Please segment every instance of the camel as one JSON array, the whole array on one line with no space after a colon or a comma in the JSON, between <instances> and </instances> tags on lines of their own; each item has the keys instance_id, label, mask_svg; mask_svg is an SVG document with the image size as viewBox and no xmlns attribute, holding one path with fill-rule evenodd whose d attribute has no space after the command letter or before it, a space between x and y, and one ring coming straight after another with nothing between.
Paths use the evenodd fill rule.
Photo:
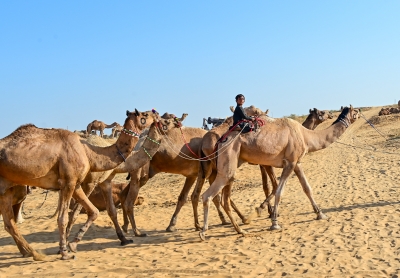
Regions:
<instances>
[{"instance_id":1,"label":"camel","mask_svg":"<svg viewBox=\"0 0 400 278\"><path fill-rule=\"evenodd\" d=\"M272 220L271 230L281 230L277 218L280 199L287 180L293 171L298 177L304 191L308 197L317 216L317 219L326 219L326 217L322 212L314 200L311 188L306 178L301 166L301 159L309 152L314 152L325 148L335 141L345 132L348 127L358 119L359 115L359 111L351 106L345 107L339 116L329 128L317 131L304 128L301 124L293 120L285 118L281 119L272 119L264 118L265 124L256 132L252 132L242 136L236 136L237 132L233 132L228 136L226 141L220 143L218 148L225 150L219 154L217 165L217 174L211 186L202 194L204 213L204 225L202 230L199 234L202 240L206 239L205 234L208 229L208 211L210 202L219 192L223 191L223 208L228 215L236 231L240 234L247 233L239 227L232 215L230 207L230 196L232 183L236 169L241 163L245 162L282 168L283 169L276 192L270 195L265 201L266 202L275 195L275 202L271 220Z\"/></svg>"},{"instance_id":2,"label":"camel","mask_svg":"<svg viewBox=\"0 0 400 278\"><path fill-rule=\"evenodd\" d=\"M382 108L379 113L378 115L380 116L385 115L390 115L391 113L389 108Z\"/></svg>"},{"instance_id":3,"label":"camel","mask_svg":"<svg viewBox=\"0 0 400 278\"><path fill-rule=\"evenodd\" d=\"M70 131L62 129L41 129L31 124L23 125L6 137L0 140L0 207L6 231L11 234L19 250L24 257L33 256L34 260L44 260L45 256L40 254L32 248L19 232L14 220L12 206L13 193L10 189L19 184L34 186L50 190L60 190L58 223L60 238L60 249L61 259L65 260L75 258L68 254L66 234L66 226L68 219L68 208L72 195L89 212L87 221L77 234L73 243L79 242L85 232L98 215L98 210L93 206L85 195L80 185L90 171L104 171L115 168L131 153L138 140L139 133L159 119L159 115L154 111L140 113L136 108L134 112L126 112L127 117L124 124L124 132L113 145L104 148L93 146L85 142L76 134ZM137 154L142 155L142 150Z\"/></svg>"},{"instance_id":4,"label":"camel","mask_svg":"<svg viewBox=\"0 0 400 278\"><path fill-rule=\"evenodd\" d=\"M118 136L121 132L123 128L122 126L117 123L117 125L112 128L111 138L114 138Z\"/></svg>"},{"instance_id":5,"label":"camel","mask_svg":"<svg viewBox=\"0 0 400 278\"><path fill-rule=\"evenodd\" d=\"M113 200L112 187L112 180L117 173L125 173L139 169L146 164L142 162L139 167L136 166L140 165L136 162L137 158L130 154L122 164L111 170L99 173L89 173L82 185L82 188L86 196L90 196L97 184L99 186L106 201L106 205L107 211L115 227L117 234L121 241L121 245L125 245L134 241L130 240L127 240L124 236L118 223L117 214ZM154 133L157 131L157 137L160 137L160 130L163 135L168 135L168 134L182 125L178 122L176 117L173 119L164 119L162 118L158 120L157 125L153 125L149 130L142 133L142 135L147 135L140 138L139 142L135 148L136 153L139 149L143 149L145 143L155 141L151 138L155 137ZM82 208L82 204L76 203L69 216L69 221L66 229L68 237L71 230L72 226L76 220ZM157 150L155 148L153 152L147 152L148 158L152 159ZM71 251L76 252L76 245L69 245ZM125 220L124 225L126 226L128 222L125 213L124 215ZM188 115L184 113L181 119L185 118Z\"/></svg>"},{"instance_id":6,"label":"camel","mask_svg":"<svg viewBox=\"0 0 400 278\"><path fill-rule=\"evenodd\" d=\"M100 134L100 137L103 137L104 134L103 133L105 128L111 128L116 126L119 125L119 124L115 122L110 125L108 125L101 121L95 120L88 124L87 129L87 135L89 135L94 131L96 135L96 130L98 130Z\"/></svg>"},{"instance_id":7,"label":"camel","mask_svg":"<svg viewBox=\"0 0 400 278\"><path fill-rule=\"evenodd\" d=\"M191 198L194 215L194 221L196 230L202 230L198 218L198 211L197 209L199 201L200 193L206 179L208 179L210 184L215 180L216 174L215 156L214 153L217 142L233 123L232 117L226 119L226 122L220 127L216 128L204 136L202 143L201 152L198 156L210 158L209 160L201 161L201 167L195 188L193 191ZM330 112L319 110L315 108L309 110L309 114L302 125L308 129L314 129L321 123L328 119L334 118ZM273 189L271 190L276 190L277 186L277 180L273 169L271 166L259 165L262 179L263 188L266 198L269 196L271 192L268 185L268 177L270 178ZM244 224L249 224L252 218L246 218L240 211L233 201L231 200L232 207L241 219ZM262 210L268 204L268 210L271 215L273 209L269 203L263 205L256 209L257 214L260 215ZM220 216L223 225L227 222ZM234 111L234 107L231 105L231 111ZM267 114L268 110L264 113Z\"/></svg>"},{"instance_id":8,"label":"camel","mask_svg":"<svg viewBox=\"0 0 400 278\"><path fill-rule=\"evenodd\" d=\"M23 185L17 185L13 187L9 190L13 190L12 198L12 206L14 218L15 223L20 224L24 222L25 221L23 217L22 212L23 203L26 199L27 195L31 193L31 191L30 187ZM0 220L2 220L1 211L1 207L0 210Z\"/></svg>"},{"instance_id":9,"label":"camel","mask_svg":"<svg viewBox=\"0 0 400 278\"><path fill-rule=\"evenodd\" d=\"M394 107L393 107L389 109L390 114L395 114L400 113L400 108Z\"/></svg>"},{"instance_id":10,"label":"camel","mask_svg":"<svg viewBox=\"0 0 400 278\"><path fill-rule=\"evenodd\" d=\"M100 187L96 186L92 192L88 197L89 199L92 203L99 211L103 211L107 210L107 205L102 193ZM112 192L112 196L113 202L116 207L121 204L121 195L128 186L130 182L121 182L113 180L111 182ZM144 200L144 198L139 196L134 205L139 205L143 204ZM72 198L70 204L70 210L74 209L74 208L76 201ZM81 213L85 213L87 212L83 209L82 208Z\"/></svg>"},{"instance_id":11,"label":"camel","mask_svg":"<svg viewBox=\"0 0 400 278\"><path fill-rule=\"evenodd\" d=\"M172 130L168 135L168 140L164 139L161 144L160 149L150 162L139 170L135 171L130 171L130 175L131 179L128 193L125 200L122 203L122 207L128 216L135 236L146 236L137 228L134 217L134 208L133 203L137 198L140 188L147 183L147 181L159 173L163 172L183 175L186 179L184 185L178 198L177 206L168 226L166 231L171 232L176 230L177 217L182 207L186 201L190 190L198 175L199 169L199 164L197 154L201 145L203 138L207 131L201 128L184 127L182 130ZM253 115L265 114L266 113L253 106L245 108L246 114ZM222 221L228 224L224 219L224 215L220 209L219 201L217 197L214 201ZM120 164L115 170L122 168L124 164ZM128 227L124 223L123 229L127 231Z\"/></svg>"}]
</instances>

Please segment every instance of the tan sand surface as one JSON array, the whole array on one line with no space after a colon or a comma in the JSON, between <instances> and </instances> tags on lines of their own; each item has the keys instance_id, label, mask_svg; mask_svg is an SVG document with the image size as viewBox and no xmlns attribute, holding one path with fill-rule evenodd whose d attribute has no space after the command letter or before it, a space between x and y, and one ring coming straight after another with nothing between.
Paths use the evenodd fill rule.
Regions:
<instances>
[{"instance_id":1,"label":"tan sand surface","mask_svg":"<svg viewBox=\"0 0 400 278\"><path fill-rule=\"evenodd\" d=\"M151 180L139 192L145 199L145 203L135 208L136 221L140 230L147 233L148 237L136 238L128 234L134 241L132 245L120 246L111 221L103 211L78 246L78 252L75 260L61 262L57 254L59 237L56 219L48 219L56 209L58 192L50 192L43 206L38 208L46 196L41 189L36 189L27 199L24 210L26 221L19 225L19 229L32 246L46 255L49 261L37 262L30 258L22 258L13 240L0 223L0 277L194 277L198 276L223 277L400 277L400 117L396 115L377 117L380 107L363 110L364 115L373 122L378 130L389 137L387 141L361 118L348 129L339 140L324 150L309 154L303 160L304 171L312 187L317 202L329 219L317 221L308 200L295 176L289 179L281 203L279 221L284 230L272 232L268 230L271 224L266 212L244 227L249 234L245 236L238 235L231 225L222 226L214 207L210 209L210 228L207 241L202 242L194 229L192 208L189 201L180 212L177 226L179 230L173 233L164 232L168 225L184 180L182 176L162 173ZM237 171L233 199L245 214L250 214L264 199L258 166L245 164ZM73 236L85 220L85 215L81 214L72 232ZM317 128L322 129L328 127L334 120L329 120ZM119 208L119 219L122 224L122 213ZM199 211L202 218L202 204Z\"/></svg>"}]
</instances>

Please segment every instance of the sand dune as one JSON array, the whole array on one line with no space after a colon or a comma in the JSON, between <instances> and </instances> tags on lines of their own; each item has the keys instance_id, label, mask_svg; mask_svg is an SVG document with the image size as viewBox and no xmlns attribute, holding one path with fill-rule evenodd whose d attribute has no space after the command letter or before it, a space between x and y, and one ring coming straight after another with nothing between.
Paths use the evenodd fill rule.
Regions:
<instances>
[{"instance_id":1,"label":"sand dune","mask_svg":"<svg viewBox=\"0 0 400 278\"><path fill-rule=\"evenodd\" d=\"M180 175L161 174L152 179L140 191L146 203L135 208L136 225L149 236L140 238L132 237L134 244L121 247L107 213L103 212L89 230L80 244L76 260L62 261L57 256L59 235L56 220L47 218L55 212L58 193L50 192L43 207L38 209L45 196L40 188L28 196L25 206L26 221L19 225L20 230L32 246L47 255L49 262L36 262L29 258L22 258L13 240L0 223L0 277L73 277L190 277L197 276L230 277L397 277L400 273L400 149L400 117L393 115L376 118L381 107L374 107L362 112L390 140L386 140L363 119L356 120L337 142L323 150L307 155L302 162L305 173L312 187L317 202L329 219L317 221L308 200L295 176L289 178L280 207L280 224L284 230L276 232L268 231L271 223L266 212L243 227L249 234L245 236L238 235L230 225L221 226L216 210L211 207L210 216L210 228L207 241L202 242L194 229L191 203L186 203L178 217L178 232L168 233L164 231L168 225L184 180ZM237 171L233 197L236 204L248 215L264 200L258 166L246 164ZM85 218L82 214L72 232L76 233ZM334 120L329 120L317 128L322 129L328 127ZM119 219L122 224L122 214L119 209ZM202 218L202 208L200 204L200 215Z\"/></svg>"}]
</instances>

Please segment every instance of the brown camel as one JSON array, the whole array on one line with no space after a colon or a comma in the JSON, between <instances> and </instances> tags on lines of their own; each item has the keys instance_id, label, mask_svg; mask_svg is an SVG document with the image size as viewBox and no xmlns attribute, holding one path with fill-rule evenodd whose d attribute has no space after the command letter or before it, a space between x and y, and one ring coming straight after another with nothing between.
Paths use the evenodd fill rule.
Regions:
<instances>
[{"instance_id":1,"label":"brown camel","mask_svg":"<svg viewBox=\"0 0 400 278\"><path fill-rule=\"evenodd\" d=\"M111 128L116 126L120 124L116 123L116 122L112 123L114 124L108 125L101 121L95 120L88 124L87 129L87 135L89 135L94 131L96 135L96 130L98 130L100 134L100 137L103 137L104 134L103 133L105 128Z\"/></svg>"},{"instance_id":2,"label":"brown camel","mask_svg":"<svg viewBox=\"0 0 400 278\"><path fill-rule=\"evenodd\" d=\"M382 108L379 113L378 115L380 116L385 115L390 115L391 113L389 108Z\"/></svg>"},{"instance_id":3,"label":"brown camel","mask_svg":"<svg viewBox=\"0 0 400 278\"><path fill-rule=\"evenodd\" d=\"M117 234L121 241L121 246L132 242L134 242L125 238L118 223L117 212L113 201L112 190L112 180L117 173L125 173L137 170L144 166L156 154L157 150L160 145L156 145L158 146L151 151L146 147L147 151L145 155L146 161L140 160L145 163L137 164L137 155L129 155L124 162L116 168L111 170L99 173L89 173L82 185L82 188L86 196L90 196L96 185L99 185L106 203L107 212L114 224ZM174 130L181 126L180 122L175 119L161 119L158 120L157 125L153 124L149 130L141 134L146 136L141 137L135 149L135 153L144 148L145 144L148 144L154 142L154 137L157 140L161 140L161 132L162 136L167 135ZM70 214L67 229L67 237L71 230L72 226L76 220L82 208L82 204L76 203ZM69 246L74 253L76 250L75 246L70 244ZM124 214L125 224L126 226L128 222L126 218L126 214ZM183 114L183 120L187 115L188 114Z\"/></svg>"},{"instance_id":4,"label":"brown camel","mask_svg":"<svg viewBox=\"0 0 400 278\"><path fill-rule=\"evenodd\" d=\"M215 161L216 161L214 153L217 142L233 123L232 118L228 118L226 122L221 126L207 133L204 137L202 141L201 153L200 156L209 158L210 159L201 162L201 167L195 188L191 196L194 215L195 229L200 230L201 228L198 218L198 206L200 193L206 179L208 179L210 184L215 180L217 172ZM333 117L331 113L319 110L315 108L309 110L310 113L302 124L305 128L313 130L322 122ZM261 173L263 188L266 198L270 195L271 191L268 185L268 177L270 178L272 185L272 190L276 190L277 184L276 176L272 167L271 166L259 165ZM249 224L252 218L246 218L240 211L233 201L231 199L231 205L244 224ZM268 210L271 215L273 209L269 203L263 205L256 210L258 215L260 215L262 210L268 204ZM225 224L223 218L221 218L222 223ZM233 106L231 106L231 111L234 111Z\"/></svg>"},{"instance_id":5,"label":"brown camel","mask_svg":"<svg viewBox=\"0 0 400 278\"><path fill-rule=\"evenodd\" d=\"M107 205L100 187L96 186L88 198L92 203L99 211L103 211L107 210ZM121 204L121 195L125 189L129 184L129 182L123 182L112 180L111 182L112 192L112 196L113 202L116 207ZM143 204L144 200L144 198L139 196L134 205L139 205ZM71 199L70 207L71 211L73 209L76 202L74 199ZM81 213L86 213L86 212L82 207Z\"/></svg>"},{"instance_id":6,"label":"brown camel","mask_svg":"<svg viewBox=\"0 0 400 278\"><path fill-rule=\"evenodd\" d=\"M219 192L223 191L223 207L229 217L237 232L241 234L246 233L238 225L232 215L230 207L230 196L232 183L236 169L242 162L249 162L254 164L267 165L274 167L284 168L275 194L270 195L265 202L269 202L269 199L275 195L275 203L272 215L272 224L271 229L276 230L281 229L277 220L279 203L283 189L293 170L299 179L304 191L310 200L318 219L325 219L326 217L315 203L310 186L305 176L301 166L301 160L306 153L320 150L325 148L338 139L345 131L359 116L359 111L351 106L349 108L345 107L335 122L328 129L315 131L306 129L299 123L290 119L270 119L264 118L265 124L257 132L253 132L240 136L236 136L238 132L233 132L228 136L226 141L219 144L218 148L221 152L218 158L217 165L217 174L215 180L207 190L202 195L204 211L204 224L203 229L200 233L201 240L205 240L205 233L208 229L208 211L210 202Z\"/></svg>"},{"instance_id":7,"label":"brown camel","mask_svg":"<svg viewBox=\"0 0 400 278\"><path fill-rule=\"evenodd\" d=\"M24 222L25 221L23 217L22 212L23 203L25 200L27 196L31 191L30 187L23 185L17 185L13 187L9 190L13 190L12 196L13 196L12 202L12 206L14 218L15 223L20 224ZM1 211L1 207L0 210L0 220L2 220Z\"/></svg>"},{"instance_id":8,"label":"brown camel","mask_svg":"<svg viewBox=\"0 0 400 278\"><path fill-rule=\"evenodd\" d=\"M35 260L42 260L44 256L35 251L26 241L20 233L15 223L12 208L13 190L9 190L19 184L25 184L51 190L60 190L58 223L60 236L60 251L62 260L74 258L68 254L66 234L66 226L68 219L68 207L72 196L85 207L89 214L87 221L75 237L74 243L76 244L98 215L98 210L93 206L85 195L80 185L90 171L104 171L115 168L129 155L137 142L139 133L158 119L158 114L151 112L140 112L135 109L135 113L127 111L127 117L124 124L124 131L114 145L104 148L92 146L85 142L75 133L61 129L44 129L38 128L33 125L25 125L20 127L8 136L0 140L0 207L6 231L10 233L23 256L33 256Z\"/></svg>"},{"instance_id":9,"label":"brown camel","mask_svg":"<svg viewBox=\"0 0 400 278\"><path fill-rule=\"evenodd\" d=\"M151 178L157 174L163 172L176 174L180 174L186 177L184 185L179 196L176 208L169 225L166 230L170 232L176 230L177 217L182 207L186 201L189 192L197 177L199 170L199 164L197 154L199 151L203 137L207 132L206 130L199 128L184 127L182 130L173 130L168 134L168 138L163 140L159 150L152 160L140 170L134 171L130 171L131 180L128 194L122 203L122 207L126 212L130 220L135 236L147 236L140 232L136 225L134 218L134 208L133 204L137 197L140 189ZM266 113L252 106L244 109L248 115L257 115ZM222 221L228 223L224 220L224 216L220 208L218 197L214 201ZM120 164L115 170L122 168L124 164ZM127 231L127 225L124 224L123 229Z\"/></svg>"}]
</instances>

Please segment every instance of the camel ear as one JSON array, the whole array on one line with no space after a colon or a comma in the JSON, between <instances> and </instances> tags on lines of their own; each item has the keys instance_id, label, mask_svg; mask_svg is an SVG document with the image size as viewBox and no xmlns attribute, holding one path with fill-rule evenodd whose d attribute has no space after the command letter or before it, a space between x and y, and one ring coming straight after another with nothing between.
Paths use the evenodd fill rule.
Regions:
<instances>
[{"instance_id":1,"label":"camel ear","mask_svg":"<svg viewBox=\"0 0 400 278\"><path fill-rule=\"evenodd\" d=\"M353 110L353 107L350 103L350 109Z\"/></svg>"},{"instance_id":2,"label":"camel ear","mask_svg":"<svg viewBox=\"0 0 400 278\"><path fill-rule=\"evenodd\" d=\"M128 109L126 112L127 117L128 116L129 116L130 113Z\"/></svg>"},{"instance_id":3,"label":"camel ear","mask_svg":"<svg viewBox=\"0 0 400 278\"><path fill-rule=\"evenodd\" d=\"M265 112L265 115L268 115L269 111L269 110L268 108Z\"/></svg>"},{"instance_id":4,"label":"camel ear","mask_svg":"<svg viewBox=\"0 0 400 278\"><path fill-rule=\"evenodd\" d=\"M137 117L138 115L139 117L140 113L135 107L135 113Z\"/></svg>"},{"instance_id":5,"label":"camel ear","mask_svg":"<svg viewBox=\"0 0 400 278\"><path fill-rule=\"evenodd\" d=\"M309 109L309 113L311 114L312 113L312 109Z\"/></svg>"},{"instance_id":6,"label":"camel ear","mask_svg":"<svg viewBox=\"0 0 400 278\"><path fill-rule=\"evenodd\" d=\"M341 106L340 111L343 111L343 108L345 107Z\"/></svg>"},{"instance_id":7,"label":"camel ear","mask_svg":"<svg viewBox=\"0 0 400 278\"><path fill-rule=\"evenodd\" d=\"M234 111L234 107L232 106L230 106L230 109L233 113Z\"/></svg>"}]
</instances>

